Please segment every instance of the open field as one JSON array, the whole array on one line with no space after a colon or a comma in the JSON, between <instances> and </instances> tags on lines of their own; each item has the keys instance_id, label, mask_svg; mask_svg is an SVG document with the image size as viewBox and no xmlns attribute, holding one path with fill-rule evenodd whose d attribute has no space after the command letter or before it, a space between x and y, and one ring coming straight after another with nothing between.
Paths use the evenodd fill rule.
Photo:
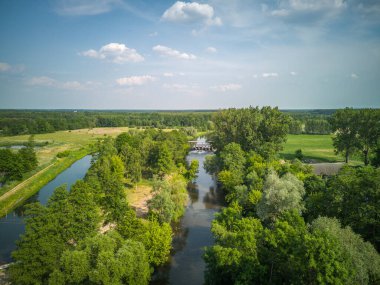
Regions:
<instances>
[{"instance_id":1,"label":"open field","mask_svg":"<svg viewBox=\"0 0 380 285\"><path fill-rule=\"evenodd\" d=\"M116 128L105 128L83 129L68 131L61 131L52 133L40 134L36 134L34 137L36 144L47 142L49 144L36 148L39 165L44 165L54 159L57 153L67 150L77 150L96 141L97 139L106 135L114 137L122 133L127 131L131 128L123 127L118 127ZM0 137L0 145L8 144L13 144L15 145L27 142L30 135L21 135L19 136L12 136Z\"/></svg>"},{"instance_id":2,"label":"open field","mask_svg":"<svg viewBox=\"0 0 380 285\"><path fill-rule=\"evenodd\" d=\"M322 162L339 162L344 161L343 157L335 155L331 137L331 135L288 135L287 140L284 146L284 150L280 152L280 156L285 159L293 159L296 150L301 149L303 154L307 160L317 161Z\"/></svg>"}]
</instances>

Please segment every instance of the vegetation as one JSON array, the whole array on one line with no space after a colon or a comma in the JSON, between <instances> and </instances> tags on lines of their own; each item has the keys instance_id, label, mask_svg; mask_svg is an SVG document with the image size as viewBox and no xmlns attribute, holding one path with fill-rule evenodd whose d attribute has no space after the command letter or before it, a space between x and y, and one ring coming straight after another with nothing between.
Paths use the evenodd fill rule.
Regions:
<instances>
[{"instance_id":1,"label":"vegetation","mask_svg":"<svg viewBox=\"0 0 380 285\"><path fill-rule=\"evenodd\" d=\"M379 170L370 166L360 167L346 166L338 175L323 179L312 174L310 168L296 160L292 162L279 162L274 154L282 147L268 143L272 139L262 143L273 147L265 152L254 146L250 147L251 135L234 137L243 122L236 119L229 121L230 126L223 128L223 137L232 139L220 140L217 154L207 158L205 165L207 171L216 175L226 194L226 199L229 205L218 214L212 224L212 231L216 244L207 248L204 255L206 263L206 284L377 284L380 280L380 256L377 251L379 234L378 229L379 204L380 198ZM252 113L252 118L245 118L244 122L250 122L256 115ZM231 116L238 115L239 111L230 110ZM257 137L266 138L256 130ZM266 131L271 132L270 126Z\"/></svg>"},{"instance_id":2,"label":"vegetation","mask_svg":"<svg viewBox=\"0 0 380 285\"><path fill-rule=\"evenodd\" d=\"M96 152L91 167L83 181L79 181L72 187L70 192L64 187L57 188L45 207L38 203L32 204L28 207L25 233L17 243L17 248L13 255L15 262L10 269L11 280L17 284L147 284L154 267L164 264L167 260L171 247L172 230L169 223L178 219L185 212L183 208L187 200L185 176L190 177L187 169L184 165L188 147L185 135L177 131L167 132L149 130L144 132L132 132L121 135L114 140L109 136L96 144ZM135 212L127 202L125 183L135 183L137 177L154 178L153 197L149 206L149 219L145 220L137 217ZM125 149L137 147L143 155L137 161L141 174L132 177L128 165ZM130 163L137 163L132 159ZM159 146L168 145L164 148Z\"/></svg>"},{"instance_id":3,"label":"vegetation","mask_svg":"<svg viewBox=\"0 0 380 285\"><path fill-rule=\"evenodd\" d=\"M21 183L12 190L7 192L0 197L0 216L3 216L10 211L22 203L31 196L38 192L41 188L56 177L60 173L66 169L70 166L76 161L83 157L89 153L89 149L82 149L75 151L71 152L69 156L59 159L55 159L49 167L44 168L38 172L28 179Z\"/></svg>"},{"instance_id":4,"label":"vegetation","mask_svg":"<svg viewBox=\"0 0 380 285\"><path fill-rule=\"evenodd\" d=\"M380 110L374 109L367 109L355 110L348 108L342 110L338 110L331 118L332 128L335 134L333 141L336 153L344 153L346 163L348 163L349 158L355 151L359 151L363 156L365 165L369 165L369 159L371 152L379 148L380 140Z\"/></svg>"},{"instance_id":5,"label":"vegetation","mask_svg":"<svg viewBox=\"0 0 380 285\"><path fill-rule=\"evenodd\" d=\"M201 130L209 130L211 126L210 124L211 112L155 112L112 111L20 111L11 110L13 111L2 110L0 113L0 130L3 135L38 134L66 130L72 130L88 128L105 127L129 127L133 128L138 127L168 128L185 127L187 132L191 132L191 127Z\"/></svg>"},{"instance_id":6,"label":"vegetation","mask_svg":"<svg viewBox=\"0 0 380 285\"><path fill-rule=\"evenodd\" d=\"M31 136L27 145L16 152L9 149L0 149L0 182L5 183L11 180L21 180L24 173L34 170L37 166L37 158L36 154L34 150L34 141L32 136Z\"/></svg>"}]
</instances>

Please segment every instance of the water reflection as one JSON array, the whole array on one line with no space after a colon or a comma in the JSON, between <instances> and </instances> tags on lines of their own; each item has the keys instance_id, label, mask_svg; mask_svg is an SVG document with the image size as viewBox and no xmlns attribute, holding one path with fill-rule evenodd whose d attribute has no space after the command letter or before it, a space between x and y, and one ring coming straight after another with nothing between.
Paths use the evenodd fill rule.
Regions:
<instances>
[{"instance_id":1,"label":"water reflection","mask_svg":"<svg viewBox=\"0 0 380 285\"><path fill-rule=\"evenodd\" d=\"M198 201L199 195L199 190L197 184L193 182L190 182L187 188L190 199L191 204L192 204Z\"/></svg>"},{"instance_id":2,"label":"water reflection","mask_svg":"<svg viewBox=\"0 0 380 285\"><path fill-rule=\"evenodd\" d=\"M157 269L152 278L151 284L158 285L170 284L173 285L178 284L182 285L191 284L203 284L204 278L205 263L202 258L204 247L213 245L213 238L210 229L214 215L223 205L224 197L218 190L214 181L210 175L206 173L203 167L204 160L206 155L211 154L206 152L190 152L187 159L190 161L195 159L199 161L199 173L194 183L189 183L188 190L190 199L184 216L178 224L174 225L173 250L169 262L164 266Z\"/></svg>"}]
</instances>

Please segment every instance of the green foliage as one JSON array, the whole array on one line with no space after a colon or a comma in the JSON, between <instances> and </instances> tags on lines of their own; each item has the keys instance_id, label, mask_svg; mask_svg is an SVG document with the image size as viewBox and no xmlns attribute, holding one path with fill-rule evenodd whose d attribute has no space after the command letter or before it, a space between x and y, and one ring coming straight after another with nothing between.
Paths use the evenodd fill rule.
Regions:
<instances>
[{"instance_id":1,"label":"green foliage","mask_svg":"<svg viewBox=\"0 0 380 285\"><path fill-rule=\"evenodd\" d=\"M172 229L168 223L164 223L160 224L157 221L153 220L149 221L145 224L145 231L142 235L137 238L144 244L150 264L154 266L158 266L162 265L167 262L170 252L171 248L172 234Z\"/></svg>"},{"instance_id":2,"label":"green foliage","mask_svg":"<svg viewBox=\"0 0 380 285\"><path fill-rule=\"evenodd\" d=\"M32 204L26 213L28 216L25 233L17 243L17 248L12 255L15 261L16 261L10 270L12 280L17 284L38 284L42 281L46 281L51 273L59 267L59 260L62 253L71 248L80 240L85 237L96 234L100 219L100 212L94 201L89 188L84 182L77 182L73 187L73 191L68 193L64 186L57 188L49 200L45 208L38 203Z\"/></svg>"},{"instance_id":3,"label":"green foliage","mask_svg":"<svg viewBox=\"0 0 380 285\"><path fill-rule=\"evenodd\" d=\"M301 161L303 160L304 156L301 149L297 149L295 152L295 158Z\"/></svg>"},{"instance_id":4,"label":"green foliage","mask_svg":"<svg viewBox=\"0 0 380 285\"><path fill-rule=\"evenodd\" d=\"M111 232L104 235L99 235L83 240L75 250L68 250L63 253L60 262L60 271L56 270L49 280L52 285L59 279L65 282L57 284L148 284L150 277L150 272L148 258L143 245L137 241L129 240L123 240L116 232Z\"/></svg>"},{"instance_id":5,"label":"green foliage","mask_svg":"<svg viewBox=\"0 0 380 285\"><path fill-rule=\"evenodd\" d=\"M10 111L2 110L0 113L0 128L3 134L9 135L28 134L47 133L62 130L71 130L87 128L104 127L115 127L119 126L132 127L143 127L166 128L184 127L190 132L193 127L204 131L212 129L212 124L210 124L211 112L176 112L152 112L118 111L83 111L79 110L75 112L71 111L36 111L14 110Z\"/></svg>"},{"instance_id":6,"label":"green foliage","mask_svg":"<svg viewBox=\"0 0 380 285\"><path fill-rule=\"evenodd\" d=\"M154 195L152 199L148 202L149 212L149 216L157 220L161 223L169 223L172 221L177 221L183 215L184 211L184 207L187 201L188 196L186 189L186 182L181 175L173 175L172 179L164 180L156 180L153 185L153 191Z\"/></svg>"},{"instance_id":7,"label":"green foliage","mask_svg":"<svg viewBox=\"0 0 380 285\"><path fill-rule=\"evenodd\" d=\"M207 173L212 174L214 174L218 172L218 164L219 166L218 156L214 155L207 155L205 156L204 167Z\"/></svg>"},{"instance_id":8,"label":"green foliage","mask_svg":"<svg viewBox=\"0 0 380 285\"><path fill-rule=\"evenodd\" d=\"M190 164L186 173L186 177L188 180L192 180L196 178L198 172L199 166L199 161L197 160L192 160Z\"/></svg>"},{"instance_id":9,"label":"green foliage","mask_svg":"<svg viewBox=\"0 0 380 285\"><path fill-rule=\"evenodd\" d=\"M268 175L265 181L262 197L257 207L257 215L263 220L268 220L273 221L277 219L279 215L289 210L296 210L300 213L304 208L302 201L302 198L305 192L302 182L298 180L295 176L289 173L280 178L276 173L272 171Z\"/></svg>"},{"instance_id":10,"label":"green foliage","mask_svg":"<svg viewBox=\"0 0 380 285\"><path fill-rule=\"evenodd\" d=\"M380 111L376 109L368 109L354 110L350 108L347 108L343 110L339 110L332 116L331 121L332 127L335 134L333 141L334 146L337 153L344 153L347 162L348 162L349 156L357 150L361 151L364 157L365 166L369 164L369 157L370 151L374 149L378 146L380 135Z\"/></svg>"},{"instance_id":11,"label":"green foliage","mask_svg":"<svg viewBox=\"0 0 380 285\"><path fill-rule=\"evenodd\" d=\"M379 255L371 244L363 241L361 237L353 232L350 228L341 228L340 224L337 219L333 219L324 217L320 217L314 221L311 226L311 231L317 239L329 239L335 243L335 248L340 251L337 257L342 259L341 264L349 274L344 284L376 284L380 279L380 257ZM325 277L320 275L316 278L321 279ZM330 272L329 268L325 267L325 271ZM336 278L336 276L329 276L332 278ZM321 267L314 269L321 270ZM320 265L325 266L322 262Z\"/></svg>"},{"instance_id":12,"label":"green foliage","mask_svg":"<svg viewBox=\"0 0 380 285\"><path fill-rule=\"evenodd\" d=\"M56 154L57 158L61 158L68 157L70 155L70 151L68 150L63 151Z\"/></svg>"},{"instance_id":13,"label":"green foliage","mask_svg":"<svg viewBox=\"0 0 380 285\"><path fill-rule=\"evenodd\" d=\"M33 136L31 136L26 146L15 152L9 149L0 149L0 182L6 182L14 180L21 180L24 173L29 172L33 170L37 167L38 163L35 151L34 150L34 145Z\"/></svg>"},{"instance_id":14,"label":"green foliage","mask_svg":"<svg viewBox=\"0 0 380 285\"><path fill-rule=\"evenodd\" d=\"M285 142L289 120L288 116L281 113L277 108L263 107L262 109L250 107L243 109L229 109L218 112L214 114L213 119L215 129L211 140L214 147L219 151L223 149L228 144L234 142L240 145L244 151L248 151L253 150L259 153L265 157L269 157L282 149L282 143Z\"/></svg>"}]
</instances>

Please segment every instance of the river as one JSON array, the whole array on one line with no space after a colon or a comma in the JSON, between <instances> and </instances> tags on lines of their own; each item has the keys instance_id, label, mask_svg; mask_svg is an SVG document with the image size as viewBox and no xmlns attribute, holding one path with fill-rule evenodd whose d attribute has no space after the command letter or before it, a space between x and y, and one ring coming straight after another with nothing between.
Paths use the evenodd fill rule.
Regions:
<instances>
[{"instance_id":1,"label":"river","mask_svg":"<svg viewBox=\"0 0 380 285\"><path fill-rule=\"evenodd\" d=\"M19 237L25 230L25 225L23 213L24 213L25 205L38 201L45 205L55 189L64 183L70 188L73 183L84 177L91 164L91 156L88 155L72 164L70 167L61 173L54 179L47 184L38 192L6 216L0 219L0 264L12 262L11 253L16 247L14 242L19 239Z\"/></svg>"},{"instance_id":2,"label":"river","mask_svg":"<svg viewBox=\"0 0 380 285\"><path fill-rule=\"evenodd\" d=\"M204 276L205 264L202 257L204 247L214 244L210 228L215 213L218 212L223 205L224 197L216 188L215 182L210 175L206 173L203 167L205 156L210 153L193 151L188 154L187 158L189 162L195 159L199 161L199 171L197 177L194 182L189 184L188 191L190 199L184 216L178 224L174 225L174 234L172 255L167 265L160 268L158 272L154 275L151 284L158 285L169 284L173 285L200 284L204 284ZM12 262L11 253L15 248L15 242L24 231L25 227L23 214L25 205L39 200L42 204L46 204L54 189L63 184L67 184L68 188L76 181L83 178L90 166L91 160L91 156L87 156L76 162L41 189L38 193L33 196L7 216L0 219L0 264Z\"/></svg>"},{"instance_id":3,"label":"river","mask_svg":"<svg viewBox=\"0 0 380 285\"><path fill-rule=\"evenodd\" d=\"M158 285L169 284L173 285L200 284L204 284L204 276L205 264L202 257L204 247L213 245L213 238L210 229L214 214L219 211L224 204L224 196L217 190L215 182L210 175L206 173L203 167L206 155L211 153L191 151L187 158L190 161L195 159L199 161L199 170L198 175L194 182L189 185L188 189L190 200L186 208L185 216L180 221L174 228L173 251L170 261L167 265L162 267L153 277L151 284Z\"/></svg>"}]
</instances>

